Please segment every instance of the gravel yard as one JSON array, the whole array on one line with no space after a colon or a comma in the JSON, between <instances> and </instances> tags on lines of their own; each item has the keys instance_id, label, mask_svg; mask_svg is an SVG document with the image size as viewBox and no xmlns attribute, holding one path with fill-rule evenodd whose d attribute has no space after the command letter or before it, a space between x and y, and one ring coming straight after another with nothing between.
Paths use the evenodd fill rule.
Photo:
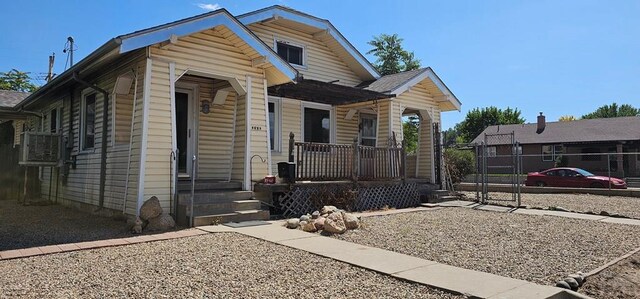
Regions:
<instances>
[{"instance_id":1,"label":"gravel yard","mask_svg":"<svg viewBox=\"0 0 640 299\"><path fill-rule=\"evenodd\" d=\"M521 199L522 205L538 208L547 208L551 206L559 206L571 210L581 212L591 212L598 213L605 211L611 214L618 214L632 218L640 219L640 198L630 197L618 197L614 196L610 197L606 196L586 194L543 194L521 193ZM504 199L511 198L511 194L506 193L490 192L490 195ZM513 202L501 201L492 201L489 203L500 205L505 205L514 204ZM471 199L475 199L475 192L461 192Z\"/></svg>"},{"instance_id":2,"label":"gravel yard","mask_svg":"<svg viewBox=\"0 0 640 299\"><path fill-rule=\"evenodd\" d=\"M110 298L114 297L129 298L327 298L463 298L416 284L406 282L367 270L297 250L233 233L218 233L194 237L164 241L12 260L0 261L0 297L49 298Z\"/></svg>"},{"instance_id":3,"label":"gravel yard","mask_svg":"<svg viewBox=\"0 0 640 299\"><path fill-rule=\"evenodd\" d=\"M14 249L48 245L96 240L131 236L125 221L93 215L58 205L34 206L24 206L13 200L0 200L0 251Z\"/></svg>"},{"instance_id":4,"label":"gravel yard","mask_svg":"<svg viewBox=\"0 0 640 299\"><path fill-rule=\"evenodd\" d=\"M640 298L640 253L636 253L630 257L614 265L595 275L588 278L586 282L579 291L594 298L604 299L613 298L625 299Z\"/></svg>"},{"instance_id":5,"label":"gravel yard","mask_svg":"<svg viewBox=\"0 0 640 299\"><path fill-rule=\"evenodd\" d=\"M447 208L432 211L416 212L363 218L362 229L351 231L335 237L348 241L398 252L451 265L544 284L553 284L558 280L578 271L586 272L630 251L640 245L640 230L634 226L548 216L536 216L480 211L464 208Z\"/></svg>"}]
</instances>

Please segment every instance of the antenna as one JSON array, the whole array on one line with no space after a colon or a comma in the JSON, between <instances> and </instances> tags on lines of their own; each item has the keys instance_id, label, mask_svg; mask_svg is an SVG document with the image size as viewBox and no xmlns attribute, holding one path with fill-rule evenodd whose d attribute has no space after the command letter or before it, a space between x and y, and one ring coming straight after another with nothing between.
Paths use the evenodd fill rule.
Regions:
<instances>
[{"instance_id":1,"label":"antenna","mask_svg":"<svg viewBox=\"0 0 640 299\"><path fill-rule=\"evenodd\" d=\"M73 37L69 36L67 39L67 43L65 45L65 49L64 47L63 53L67 53L68 51L68 55L67 59L69 63L69 67L73 66L73 54L75 49L74 46L74 41ZM65 64L65 68L66 70L66 66Z\"/></svg>"}]
</instances>

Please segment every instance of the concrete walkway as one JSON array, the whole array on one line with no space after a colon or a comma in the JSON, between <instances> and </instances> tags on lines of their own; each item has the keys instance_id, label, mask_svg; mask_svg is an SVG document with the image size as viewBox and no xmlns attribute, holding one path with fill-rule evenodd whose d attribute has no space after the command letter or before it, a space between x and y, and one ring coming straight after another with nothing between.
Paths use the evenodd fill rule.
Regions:
<instances>
[{"instance_id":1,"label":"concrete walkway","mask_svg":"<svg viewBox=\"0 0 640 299\"><path fill-rule=\"evenodd\" d=\"M520 214L543 216L555 216L568 218L589 220L620 224L632 225L636 225L640 226L640 219L621 218L581 213L557 211L549 210L513 208L495 205L482 205L474 202L466 201L446 201L448 202L423 204L423 207L431 208L454 207L462 207L488 211L501 212L508 212Z\"/></svg>"},{"instance_id":2,"label":"concrete walkway","mask_svg":"<svg viewBox=\"0 0 640 299\"><path fill-rule=\"evenodd\" d=\"M298 230L287 229L283 227L283 222L279 221L266 225L238 228L232 228L224 226L203 226L198 229L209 232L234 232L304 251L350 264L409 281L426 285L454 293L469 295L474 298L589 298L580 294L554 287L540 285L522 280L499 276L493 274L460 268L395 252L353 243Z\"/></svg>"}]
</instances>

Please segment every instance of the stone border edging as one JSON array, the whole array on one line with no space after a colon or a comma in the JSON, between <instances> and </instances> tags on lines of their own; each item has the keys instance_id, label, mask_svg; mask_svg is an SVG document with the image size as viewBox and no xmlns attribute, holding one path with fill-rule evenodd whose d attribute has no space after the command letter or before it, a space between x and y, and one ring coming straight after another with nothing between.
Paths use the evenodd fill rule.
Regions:
<instances>
[{"instance_id":1,"label":"stone border edging","mask_svg":"<svg viewBox=\"0 0 640 299\"><path fill-rule=\"evenodd\" d=\"M585 277L587 278L591 276L595 275L616 264L625 259L639 252L640 252L640 247L637 248L615 259L610 261L603 265L587 273L585 273Z\"/></svg>"},{"instance_id":2,"label":"stone border edging","mask_svg":"<svg viewBox=\"0 0 640 299\"><path fill-rule=\"evenodd\" d=\"M27 248L0 251L0 261L52 254L59 253L110 247L132 244L144 243L156 241L175 239L206 234L207 233L197 229L188 229L184 230L155 234L135 236L131 237L91 241L73 243L50 245Z\"/></svg>"}]
</instances>

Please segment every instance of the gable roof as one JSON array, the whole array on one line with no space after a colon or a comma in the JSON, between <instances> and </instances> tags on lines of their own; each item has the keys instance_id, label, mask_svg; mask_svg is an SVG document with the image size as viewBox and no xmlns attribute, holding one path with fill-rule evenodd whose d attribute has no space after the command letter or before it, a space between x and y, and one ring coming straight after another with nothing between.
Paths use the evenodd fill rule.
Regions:
<instances>
[{"instance_id":1,"label":"gable roof","mask_svg":"<svg viewBox=\"0 0 640 299\"><path fill-rule=\"evenodd\" d=\"M0 107L5 108L12 108L14 107L23 100L29 95L32 93L27 92L23 92L7 90L0 90Z\"/></svg>"},{"instance_id":2,"label":"gable roof","mask_svg":"<svg viewBox=\"0 0 640 299\"><path fill-rule=\"evenodd\" d=\"M457 98L430 67L413 70L384 76L374 81L365 82L359 86L366 89L383 93L399 95L408 90L412 87L428 78L442 93L445 99L439 101L449 102L455 109L459 111L461 107L461 103Z\"/></svg>"},{"instance_id":3,"label":"gable roof","mask_svg":"<svg viewBox=\"0 0 640 299\"><path fill-rule=\"evenodd\" d=\"M228 28L241 39L261 55L267 57L267 61L292 81L296 80L299 74L296 70L256 36L225 9L220 9L214 11L153 27L118 36L111 39L48 83L41 87L22 101L17 106L27 105L56 86L60 86L73 80L73 74L81 72L98 64L104 64L122 54L162 42L171 40L173 36L180 37L222 25Z\"/></svg>"},{"instance_id":4,"label":"gable roof","mask_svg":"<svg viewBox=\"0 0 640 299\"><path fill-rule=\"evenodd\" d=\"M278 20L283 19L306 25L318 29L314 35L319 36L328 36L335 40L337 43L348 55L340 56L343 60L354 67L357 74L368 80L381 78L375 68L328 20L319 18L290 8L278 5L269 7L265 8L237 16L237 19L245 25L249 25L255 23L262 22L266 20Z\"/></svg>"},{"instance_id":5,"label":"gable roof","mask_svg":"<svg viewBox=\"0 0 640 299\"><path fill-rule=\"evenodd\" d=\"M515 136L515 140L523 144L575 143L596 142L628 141L633 140L640 140L640 116L632 116L630 117L624 117L593 119L587 119L563 122L547 122L544 131L539 134L536 133L537 127L537 123L526 124L490 126L472 141L475 143L481 143L484 139L484 134L508 133L514 132ZM489 145L496 145L507 144L497 140L489 140Z\"/></svg>"}]
</instances>

